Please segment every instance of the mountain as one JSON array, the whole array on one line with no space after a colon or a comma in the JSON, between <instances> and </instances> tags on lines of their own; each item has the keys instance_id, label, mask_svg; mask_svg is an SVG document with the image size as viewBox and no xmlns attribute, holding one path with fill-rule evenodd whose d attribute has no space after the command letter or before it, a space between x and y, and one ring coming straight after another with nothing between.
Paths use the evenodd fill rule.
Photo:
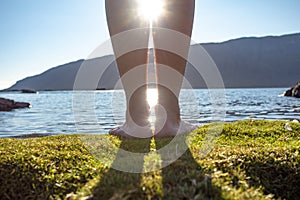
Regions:
<instances>
[{"instance_id":1,"label":"mountain","mask_svg":"<svg viewBox=\"0 0 300 200\"><path fill-rule=\"evenodd\" d=\"M221 73L226 87L290 87L300 80L300 33L296 34L293 34L276 37L272 36L259 38L253 38L255 37L237 39L217 44L203 44L203 46L213 59L218 67Z\"/></svg>"},{"instance_id":2,"label":"mountain","mask_svg":"<svg viewBox=\"0 0 300 200\"><path fill-rule=\"evenodd\" d=\"M21 90L25 89L34 90L71 90L73 89L77 74L80 70L81 66L84 66L84 68L89 68L90 74L87 74L85 83L87 83L91 76L97 73L97 68L101 68L101 66L105 66L109 63L108 67L104 71L102 78L98 85L100 86L94 88L86 87L83 84L79 89L94 89L98 88L105 89L112 89L119 78L118 73L115 62L113 61L114 57L111 55L102 57L88 60L80 60L55 67L48 70L40 74L34 76L28 77L22 80L18 81L12 86L5 90Z\"/></svg>"},{"instance_id":3,"label":"mountain","mask_svg":"<svg viewBox=\"0 0 300 200\"><path fill-rule=\"evenodd\" d=\"M192 45L191 50L194 56L200 55L203 48L206 50L216 64L224 81L225 87L229 88L233 87L237 88L244 87L288 87L300 80L300 33L292 34L280 36L254 37L235 39L220 43L208 43ZM112 55L102 57L86 60L80 60L49 69L41 74L26 78L18 82L6 90L19 90L23 89L40 90L73 90L75 82L75 89L113 89L119 78L118 71ZM205 82L194 66L188 63L185 75L187 79L194 88L201 88L205 87ZM153 56L150 52L150 62L153 63ZM154 70L150 67L149 71L153 76ZM77 74L81 75L76 79ZM102 74L100 81L99 74Z\"/></svg>"}]
</instances>

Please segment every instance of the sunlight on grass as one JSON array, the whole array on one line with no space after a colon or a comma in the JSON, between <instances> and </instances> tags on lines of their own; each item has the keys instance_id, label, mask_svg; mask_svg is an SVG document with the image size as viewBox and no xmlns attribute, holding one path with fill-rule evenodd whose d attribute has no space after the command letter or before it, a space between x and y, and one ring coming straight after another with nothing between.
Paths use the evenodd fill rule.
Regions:
<instances>
[{"instance_id":1,"label":"sunlight on grass","mask_svg":"<svg viewBox=\"0 0 300 200\"><path fill-rule=\"evenodd\" d=\"M162 164L161 161L161 157L160 155L156 153L156 146L154 138L152 138L150 145L150 153L144 157L144 171L150 171L150 172L143 174L141 182L142 191L144 192L148 199L158 198L163 196L162 176L161 173L162 173L161 168L160 170ZM155 194L155 196L152 195Z\"/></svg>"},{"instance_id":2,"label":"sunlight on grass","mask_svg":"<svg viewBox=\"0 0 300 200\"><path fill-rule=\"evenodd\" d=\"M291 129L286 131L285 127L286 121L245 120L232 123L224 124L223 130L213 149L206 157L202 158L199 152L210 125L201 126L191 140L188 151L173 163L162 169L149 173L140 174L123 172L112 169L102 161L95 158L80 139L79 135L64 135L30 139L16 139L0 138L0 195L12 199L63 199L67 197L75 199L84 199L92 195L96 199L199 199L298 199L300 188L300 124L295 122L289 122ZM145 152L149 153L144 157L143 166L144 170L160 167L163 154L158 155L156 150L168 143L168 139L136 140L124 140L111 136L105 136L114 144L125 149L130 149L135 152ZM113 154L108 153L110 148L104 140L98 139L93 141L98 143L98 151L110 158L111 162L115 162ZM88 141L94 139L90 137Z\"/></svg>"}]
</instances>

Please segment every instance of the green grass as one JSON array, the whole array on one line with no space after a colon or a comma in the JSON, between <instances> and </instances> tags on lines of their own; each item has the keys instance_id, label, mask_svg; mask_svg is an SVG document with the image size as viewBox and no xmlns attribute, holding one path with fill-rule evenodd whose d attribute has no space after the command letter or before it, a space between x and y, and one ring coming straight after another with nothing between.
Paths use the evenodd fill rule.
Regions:
<instances>
[{"instance_id":1,"label":"green grass","mask_svg":"<svg viewBox=\"0 0 300 200\"><path fill-rule=\"evenodd\" d=\"M169 154L158 149L170 143L171 139L154 139L128 140L106 135L92 135L88 136L76 135L65 135L23 139L0 139L0 199L83 199L87 197L94 199L298 199L300 195L300 124L289 122L292 129L291 131L284 128L287 121L254 121L246 120L226 124L222 127L222 131L216 141L211 140L209 136L213 135L219 126L215 124L206 125L187 135L181 136L174 144L179 144L179 148L189 148L179 159L162 169L151 171L166 164ZM150 171L146 173L132 173L115 170L112 166L133 167L129 169ZM132 152L146 153L144 157L131 158L119 151L117 147ZM202 152L208 150L212 150L206 155ZM182 143L180 139L185 139L187 143Z\"/></svg>"}]
</instances>

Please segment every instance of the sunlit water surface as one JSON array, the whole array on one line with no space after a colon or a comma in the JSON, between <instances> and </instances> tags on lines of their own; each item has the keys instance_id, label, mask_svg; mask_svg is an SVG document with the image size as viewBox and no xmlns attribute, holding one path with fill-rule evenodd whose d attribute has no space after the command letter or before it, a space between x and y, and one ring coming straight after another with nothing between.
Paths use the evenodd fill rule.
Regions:
<instances>
[{"instance_id":1,"label":"sunlit water surface","mask_svg":"<svg viewBox=\"0 0 300 200\"><path fill-rule=\"evenodd\" d=\"M107 133L108 130L124 122L126 105L123 91L117 91L42 91L37 94L24 94L15 92L5 93L0 93L1 97L12 99L16 101L30 102L33 106L28 109L20 109L9 112L0 112L0 137L14 136L18 135L35 133L42 134L60 134L83 133ZM291 120L295 119L300 120L300 99L280 96L287 88L275 88L270 89L225 89L225 96L220 95L217 103L212 97L208 90L203 89L191 90L181 90L180 101L182 119L195 124L199 125L218 120L225 121L232 121L252 118L259 119L286 119ZM155 93L150 92L150 96L154 96L153 102L155 102ZM225 105L221 104L224 99Z\"/></svg>"}]
</instances>

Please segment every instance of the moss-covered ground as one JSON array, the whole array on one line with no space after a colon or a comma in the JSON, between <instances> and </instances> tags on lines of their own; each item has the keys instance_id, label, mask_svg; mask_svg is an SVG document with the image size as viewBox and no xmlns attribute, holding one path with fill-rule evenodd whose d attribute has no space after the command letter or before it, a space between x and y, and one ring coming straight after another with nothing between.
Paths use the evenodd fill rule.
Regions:
<instances>
[{"instance_id":1,"label":"moss-covered ground","mask_svg":"<svg viewBox=\"0 0 300 200\"><path fill-rule=\"evenodd\" d=\"M74 135L63 135L24 139L0 138L0 199L300 199L300 123L296 123L284 121L245 120L224 124L221 132L215 141L207 139L209 134L213 134L214 124L206 125L191 133L181 137L187 143L179 148L187 149L182 156L164 168L153 171L150 170L164 165L166 153L158 150L169 143L172 139L121 139L117 137L106 135L94 135L90 136ZM146 153L142 159L128 158L122 154L116 147L133 152L139 152ZM146 173L132 173L119 171L112 166L131 166L134 161L135 170L150 171ZM203 148L208 143L210 148ZM206 156L206 149L210 150Z\"/></svg>"}]
</instances>

